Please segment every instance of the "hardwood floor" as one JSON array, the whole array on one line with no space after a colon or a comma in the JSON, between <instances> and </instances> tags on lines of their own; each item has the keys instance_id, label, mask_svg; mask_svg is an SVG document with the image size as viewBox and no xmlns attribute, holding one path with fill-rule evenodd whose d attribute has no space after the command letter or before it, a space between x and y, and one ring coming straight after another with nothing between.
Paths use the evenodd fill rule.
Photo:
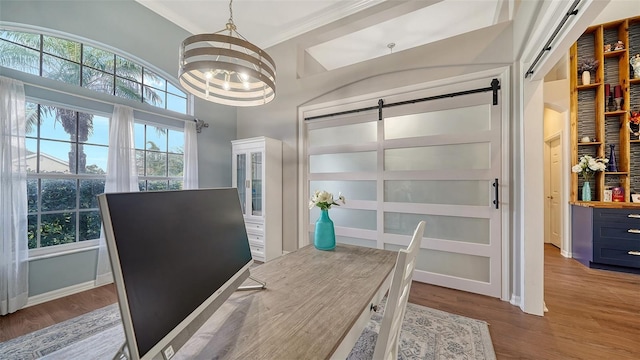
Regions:
<instances>
[{"instance_id":1,"label":"hardwood floor","mask_svg":"<svg viewBox=\"0 0 640 360\"><path fill-rule=\"evenodd\" d=\"M487 321L498 359L610 359L623 360L640 359L640 275L628 274L587 268L572 259L560 257L559 250L551 245L545 245L545 301L549 311L542 317L524 314L520 309L498 299L420 283L413 283L409 301L457 314ZM109 285L21 310L11 315L0 317L0 342L43 328L115 302L116 298L114 285Z\"/></svg>"}]
</instances>

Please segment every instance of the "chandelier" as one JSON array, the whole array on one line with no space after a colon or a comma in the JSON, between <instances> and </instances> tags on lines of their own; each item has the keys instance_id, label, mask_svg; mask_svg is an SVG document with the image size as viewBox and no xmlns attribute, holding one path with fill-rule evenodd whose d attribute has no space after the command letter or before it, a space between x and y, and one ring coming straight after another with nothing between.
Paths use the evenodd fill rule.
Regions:
<instances>
[{"instance_id":1,"label":"chandelier","mask_svg":"<svg viewBox=\"0 0 640 360\"><path fill-rule=\"evenodd\" d=\"M233 21L232 0L229 4L230 17L225 28L215 33L194 35L187 38L181 44L179 56L179 82L190 93L203 99L217 103L234 106L255 106L268 103L274 99L276 88L275 84L276 70L275 62L268 54L239 34Z\"/></svg>"}]
</instances>

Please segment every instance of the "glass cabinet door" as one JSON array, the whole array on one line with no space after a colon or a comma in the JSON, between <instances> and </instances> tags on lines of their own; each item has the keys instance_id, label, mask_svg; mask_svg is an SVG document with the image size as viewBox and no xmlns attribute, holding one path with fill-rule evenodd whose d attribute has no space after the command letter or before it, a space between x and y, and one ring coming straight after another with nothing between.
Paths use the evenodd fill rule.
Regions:
<instances>
[{"instance_id":1,"label":"glass cabinet door","mask_svg":"<svg viewBox=\"0 0 640 360\"><path fill-rule=\"evenodd\" d=\"M252 208L251 215L261 216L262 214L262 173L262 152L251 152L251 204Z\"/></svg>"},{"instance_id":2,"label":"glass cabinet door","mask_svg":"<svg viewBox=\"0 0 640 360\"><path fill-rule=\"evenodd\" d=\"M246 192L247 186L246 187L247 177L246 154L236 154L236 185L243 214L247 215L246 206L246 196L247 196Z\"/></svg>"}]
</instances>

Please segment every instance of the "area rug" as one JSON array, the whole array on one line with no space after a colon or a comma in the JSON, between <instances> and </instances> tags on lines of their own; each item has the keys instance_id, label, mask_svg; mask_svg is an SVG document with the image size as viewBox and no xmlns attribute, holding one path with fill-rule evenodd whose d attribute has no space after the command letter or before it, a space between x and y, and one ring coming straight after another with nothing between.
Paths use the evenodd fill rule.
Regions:
<instances>
[{"instance_id":1,"label":"area rug","mask_svg":"<svg viewBox=\"0 0 640 360\"><path fill-rule=\"evenodd\" d=\"M8 341L0 344L0 358L16 360L41 359L51 360L56 359L112 359L124 341L124 335L117 303ZM407 307L400 340L400 350L398 359L421 359L434 360L465 359L496 359L487 324L485 322L409 303ZM381 319L381 310L374 315L349 356L349 360L371 359Z\"/></svg>"}]
</instances>

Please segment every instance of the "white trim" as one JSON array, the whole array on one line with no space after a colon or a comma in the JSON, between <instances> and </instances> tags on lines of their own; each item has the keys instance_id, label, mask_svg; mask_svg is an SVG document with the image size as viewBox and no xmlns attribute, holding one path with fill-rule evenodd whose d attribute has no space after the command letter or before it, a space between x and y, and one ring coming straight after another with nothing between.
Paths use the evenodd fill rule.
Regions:
<instances>
[{"instance_id":1,"label":"white trim","mask_svg":"<svg viewBox=\"0 0 640 360\"><path fill-rule=\"evenodd\" d=\"M29 297L27 303L25 307L28 307L40 304L57 299L85 291L90 290L95 288L94 284L94 280L89 281L58 289L45 293L32 296Z\"/></svg>"},{"instance_id":2,"label":"white trim","mask_svg":"<svg viewBox=\"0 0 640 360\"><path fill-rule=\"evenodd\" d=\"M511 304L515 306L521 307L521 300L520 296L518 296L514 294L512 294L510 299L509 300L510 304Z\"/></svg>"},{"instance_id":3,"label":"white trim","mask_svg":"<svg viewBox=\"0 0 640 360\"><path fill-rule=\"evenodd\" d=\"M38 248L29 250L29 261L34 261L66 255L89 251L98 249L99 239L93 239L91 240L80 241L72 243Z\"/></svg>"},{"instance_id":4,"label":"white trim","mask_svg":"<svg viewBox=\"0 0 640 360\"><path fill-rule=\"evenodd\" d=\"M560 159L561 163L560 170L560 185L561 189L559 193L561 197L559 201L560 205L560 224L561 228L560 237L560 248L561 252L566 251L566 241L564 237L564 226L565 228L564 217L564 195L563 191L565 178L564 174L563 153L563 148L564 144L563 139L563 130L559 130L544 139L545 167L545 181L549 181L549 187L551 183L550 173L548 167L546 162L550 155L551 146L551 142L555 140L559 140L559 145L561 153ZM545 226L545 242L551 238L550 229L550 222L546 222L549 226ZM550 211L550 204L545 201L546 205L545 206L545 221L549 221ZM564 113L565 111L560 112Z\"/></svg>"},{"instance_id":5,"label":"white trim","mask_svg":"<svg viewBox=\"0 0 640 360\"><path fill-rule=\"evenodd\" d=\"M560 254L562 254L560 255L566 258L572 258L572 252L566 251L565 250L561 250Z\"/></svg>"}]
</instances>

